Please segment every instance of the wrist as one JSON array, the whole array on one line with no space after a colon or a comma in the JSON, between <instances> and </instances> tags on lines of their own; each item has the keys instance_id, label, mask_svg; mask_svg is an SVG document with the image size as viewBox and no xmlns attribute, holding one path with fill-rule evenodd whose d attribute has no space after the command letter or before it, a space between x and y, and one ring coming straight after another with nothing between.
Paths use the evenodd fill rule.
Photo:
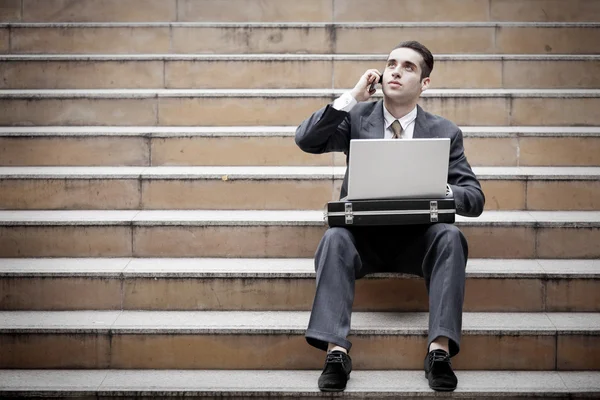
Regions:
<instances>
[{"instance_id":1,"label":"wrist","mask_svg":"<svg viewBox=\"0 0 600 400\"><path fill-rule=\"evenodd\" d=\"M360 96L361 92L355 88L350 91L350 95L358 102L363 101L362 97L361 99Z\"/></svg>"}]
</instances>

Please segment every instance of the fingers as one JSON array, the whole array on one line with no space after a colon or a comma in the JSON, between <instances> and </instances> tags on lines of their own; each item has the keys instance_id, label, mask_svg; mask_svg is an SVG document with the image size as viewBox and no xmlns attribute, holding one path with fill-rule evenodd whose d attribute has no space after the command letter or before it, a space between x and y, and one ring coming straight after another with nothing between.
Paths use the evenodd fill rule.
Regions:
<instances>
[{"instance_id":1,"label":"fingers","mask_svg":"<svg viewBox=\"0 0 600 400\"><path fill-rule=\"evenodd\" d=\"M376 91L375 85L379 82L380 76L380 72L376 70L368 70L367 73L367 81L369 85L368 88L369 95L372 96Z\"/></svg>"},{"instance_id":2,"label":"fingers","mask_svg":"<svg viewBox=\"0 0 600 400\"><path fill-rule=\"evenodd\" d=\"M380 76L381 75L379 71L375 69L368 69L363 76L366 80L366 86L372 85L376 84L379 80Z\"/></svg>"},{"instance_id":3,"label":"fingers","mask_svg":"<svg viewBox=\"0 0 600 400\"><path fill-rule=\"evenodd\" d=\"M375 84L379 81L381 74L378 70L374 69L369 69L363 74L352 91L352 95L354 96L357 101L363 101L367 100L376 92L375 88Z\"/></svg>"}]
</instances>

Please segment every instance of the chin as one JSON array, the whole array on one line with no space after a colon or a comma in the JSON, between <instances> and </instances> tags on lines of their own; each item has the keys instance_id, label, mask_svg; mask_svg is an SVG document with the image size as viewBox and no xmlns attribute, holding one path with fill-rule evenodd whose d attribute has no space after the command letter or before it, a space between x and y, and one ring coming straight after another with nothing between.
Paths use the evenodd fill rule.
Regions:
<instances>
[{"instance_id":1,"label":"chin","mask_svg":"<svg viewBox=\"0 0 600 400\"><path fill-rule=\"evenodd\" d=\"M384 90L382 90L383 94L391 98L395 98L403 96L402 95L400 88L396 89L387 88Z\"/></svg>"},{"instance_id":2,"label":"chin","mask_svg":"<svg viewBox=\"0 0 600 400\"><path fill-rule=\"evenodd\" d=\"M402 101L407 99L407 97L404 93L400 93L397 91L393 91L385 93L384 94L385 96L394 101Z\"/></svg>"}]
</instances>

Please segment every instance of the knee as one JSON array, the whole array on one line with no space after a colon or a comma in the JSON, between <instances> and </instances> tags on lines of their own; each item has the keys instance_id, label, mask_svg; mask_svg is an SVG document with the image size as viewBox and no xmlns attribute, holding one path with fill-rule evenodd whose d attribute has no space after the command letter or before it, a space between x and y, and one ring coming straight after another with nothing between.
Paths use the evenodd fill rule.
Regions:
<instances>
[{"instance_id":1,"label":"knee","mask_svg":"<svg viewBox=\"0 0 600 400\"><path fill-rule=\"evenodd\" d=\"M460 229L454 225L450 224L440 224L444 226L443 227L442 233L447 236L449 240L463 240L464 236Z\"/></svg>"},{"instance_id":2,"label":"knee","mask_svg":"<svg viewBox=\"0 0 600 400\"><path fill-rule=\"evenodd\" d=\"M317 271L321 268L330 265L346 266L349 268L354 267L358 264L357 260L358 256L352 233L344 228L339 228L335 227L327 230L324 235L317 249L315 256L315 270Z\"/></svg>"},{"instance_id":3,"label":"knee","mask_svg":"<svg viewBox=\"0 0 600 400\"><path fill-rule=\"evenodd\" d=\"M439 223L433 225L429 228L435 236L440 237L444 237L453 240L459 239L464 236L461 231L454 225L452 224Z\"/></svg>"},{"instance_id":4,"label":"knee","mask_svg":"<svg viewBox=\"0 0 600 400\"><path fill-rule=\"evenodd\" d=\"M468 248L467 242L465 237L458 227L454 225L450 224L438 224L431 226L435 228L436 243L441 246L450 246L454 247L461 248L466 255Z\"/></svg>"},{"instance_id":5,"label":"knee","mask_svg":"<svg viewBox=\"0 0 600 400\"><path fill-rule=\"evenodd\" d=\"M321 241L321 245L326 245L327 247L331 247L335 248L344 247L354 244L354 240L353 236L348 229L338 227L334 227L327 230L324 235Z\"/></svg>"}]
</instances>

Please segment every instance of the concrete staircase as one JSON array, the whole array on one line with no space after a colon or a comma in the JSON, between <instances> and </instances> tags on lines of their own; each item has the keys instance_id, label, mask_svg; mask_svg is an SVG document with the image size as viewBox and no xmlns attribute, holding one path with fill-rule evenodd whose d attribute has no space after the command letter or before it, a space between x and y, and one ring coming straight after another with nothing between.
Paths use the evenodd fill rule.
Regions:
<instances>
[{"instance_id":1,"label":"concrete staircase","mask_svg":"<svg viewBox=\"0 0 600 400\"><path fill-rule=\"evenodd\" d=\"M486 212L478 219L456 218L470 245L462 352L454 359L460 385L450 398L600 398L600 24L600 2L591 0L420 0L244 0L2 0L0 6L0 298L0 397L121 398L188 396L192 398L324 398L315 385L324 355L306 345L303 337L314 292L313 253L324 231L322 206L338 196L345 165L340 154L308 155L296 148L292 137L297 123L353 85L363 70L382 65L390 49L404 38L423 41L436 55L432 89L424 94L421 105L463 127L466 153L487 194ZM343 398L440 397L429 389L421 371L427 330L427 298L423 283L414 277L380 273L358 281L352 334L355 369Z\"/></svg>"}]
</instances>

